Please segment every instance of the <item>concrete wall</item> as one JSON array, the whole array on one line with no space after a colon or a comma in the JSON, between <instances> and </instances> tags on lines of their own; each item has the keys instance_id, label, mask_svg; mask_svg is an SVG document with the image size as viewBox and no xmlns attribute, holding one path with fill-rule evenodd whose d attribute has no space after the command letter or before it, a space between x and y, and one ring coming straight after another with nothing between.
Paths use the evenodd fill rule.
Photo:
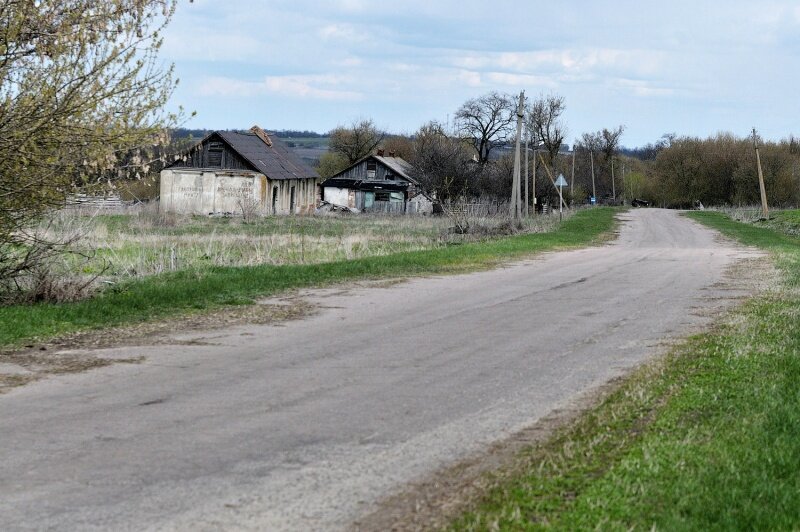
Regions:
<instances>
[{"instance_id":1,"label":"concrete wall","mask_svg":"<svg viewBox=\"0 0 800 532\"><path fill-rule=\"evenodd\" d=\"M351 189L333 187L324 187L324 200L335 205L355 208L354 199Z\"/></svg>"},{"instance_id":2,"label":"concrete wall","mask_svg":"<svg viewBox=\"0 0 800 532\"><path fill-rule=\"evenodd\" d=\"M322 178L316 179L307 179L277 180L268 180L268 192L265 206L267 214L312 214L321 200L319 185L323 180Z\"/></svg>"},{"instance_id":3,"label":"concrete wall","mask_svg":"<svg viewBox=\"0 0 800 532\"><path fill-rule=\"evenodd\" d=\"M207 215L213 213L242 213L243 208L265 215L272 214L301 214L313 212L319 200L318 185L323 179L268 180L263 174L251 172L200 170L175 168L161 171L161 208L169 212Z\"/></svg>"}]
</instances>

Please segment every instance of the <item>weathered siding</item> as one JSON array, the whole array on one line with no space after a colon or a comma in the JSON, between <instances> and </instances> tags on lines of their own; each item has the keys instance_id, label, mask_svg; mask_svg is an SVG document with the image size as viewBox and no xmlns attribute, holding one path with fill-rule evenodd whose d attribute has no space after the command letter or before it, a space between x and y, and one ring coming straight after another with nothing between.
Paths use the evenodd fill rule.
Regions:
<instances>
[{"instance_id":1,"label":"weathered siding","mask_svg":"<svg viewBox=\"0 0 800 532\"><path fill-rule=\"evenodd\" d=\"M390 182L406 183L407 181L399 176L393 171L377 161L371 159L367 159L337 175L336 178L347 179L367 180L372 181L380 181L387 180L387 175ZM368 165L375 164L375 172L374 176L368 175Z\"/></svg>"},{"instance_id":2,"label":"weathered siding","mask_svg":"<svg viewBox=\"0 0 800 532\"><path fill-rule=\"evenodd\" d=\"M175 168L219 168L223 169L255 171L252 165L230 148L230 147L219 135L213 134L208 137L203 143L196 146L170 167Z\"/></svg>"}]
</instances>

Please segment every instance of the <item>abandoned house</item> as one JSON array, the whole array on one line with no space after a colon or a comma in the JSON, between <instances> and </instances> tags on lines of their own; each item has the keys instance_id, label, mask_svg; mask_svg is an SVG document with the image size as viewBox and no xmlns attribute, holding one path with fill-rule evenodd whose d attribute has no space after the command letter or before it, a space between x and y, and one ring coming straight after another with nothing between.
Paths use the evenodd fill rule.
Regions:
<instances>
[{"instance_id":1,"label":"abandoned house","mask_svg":"<svg viewBox=\"0 0 800 532\"><path fill-rule=\"evenodd\" d=\"M421 189L418 181L411 176L413 169L412 165L403 159L392 154L386 155L379 149L376 155L370 155L358 161L351 166L326 180L322 184L323 200L330 204L355 209L361 212L371 212L401 214L426 214L432 212L433 201Z\"/></svg>"},{"instance_id":2,"label":"abandoned house","mask_svg":"<svg viewBox=\"0 0 800 532\"><path fill-rule=\"evenodd\" d=\"M202 214L231 213L248 214L300 214L313 212L319 201L319 186L322 180L316 171L291 152L283 142L270 136L257 125L246 132L217 131L210 134L161 171L160 196L160 207L167 212Z\"/></svg>"}]
</instances>

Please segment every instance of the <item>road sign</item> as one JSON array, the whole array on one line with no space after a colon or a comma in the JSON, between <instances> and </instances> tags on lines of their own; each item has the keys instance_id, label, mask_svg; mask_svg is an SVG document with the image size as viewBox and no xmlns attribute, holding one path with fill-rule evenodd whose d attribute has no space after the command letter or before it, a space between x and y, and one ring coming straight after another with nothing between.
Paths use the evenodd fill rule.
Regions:
<instances>
[{"instance_id":1,"label":"road sign","mask_svg":"<svg viewBox=\"0 0 800 532\"><path fill-rule=\"evenodd\" d=\"M567 183L563 175L564 174L559 174L558 178L554 184L558 187L559 195L559 218L561 219L562 215L563 203L563 187L567 185Z\"/></svg>"},{"instance_id":2,"label":"road sign","mask_svg":"<svg viewBox=\"0 0 800 532\"><path fill-rule=\"evenodd\" d=\"M593 196L590 197L590 202L592 205L596 204L596 198Z\"/></svg>"}]
</instances>

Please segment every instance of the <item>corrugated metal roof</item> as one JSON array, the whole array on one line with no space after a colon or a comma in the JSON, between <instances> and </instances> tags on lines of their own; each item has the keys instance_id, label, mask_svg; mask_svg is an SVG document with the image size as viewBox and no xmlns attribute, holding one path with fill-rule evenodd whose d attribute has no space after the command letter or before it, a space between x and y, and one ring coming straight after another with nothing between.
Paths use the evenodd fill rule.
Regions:
<instances>
[{"instance_id":1,"label":"corrugated metal roof","mask_svg":"<svg viewBox=\"0 0 800 532\"><path fill-rule=\"evenodd\" d=\"M219 136L252 165L258 171L264 174L270 179L280 180L310 178L320 178L319 174L291 151L283 142L273 136L270 137L271 146L267 145L255 132L218 131Z\"/></svg>"}]
</instances>

